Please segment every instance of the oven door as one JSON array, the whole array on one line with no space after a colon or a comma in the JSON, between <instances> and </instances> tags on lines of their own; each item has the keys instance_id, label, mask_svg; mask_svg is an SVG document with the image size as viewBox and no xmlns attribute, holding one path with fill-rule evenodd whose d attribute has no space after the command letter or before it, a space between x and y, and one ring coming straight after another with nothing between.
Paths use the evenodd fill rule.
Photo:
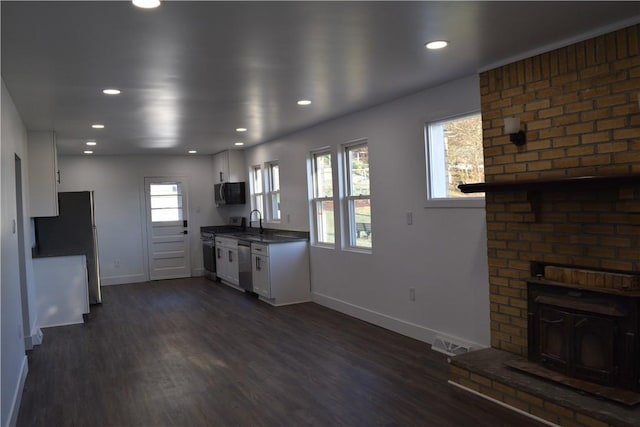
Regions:
<instances>
[{"instance_id":1,"label":"oven door","mask_svg":"<svg viewBox=\"0 0 640 427\"><path fill-rule=\"evenodd\" d=\"M215 250L215 240L202 240L203 256L203 264L204 268L209 274L211 278L215 278L216 269Z\"/></svg>"}]
</instances>

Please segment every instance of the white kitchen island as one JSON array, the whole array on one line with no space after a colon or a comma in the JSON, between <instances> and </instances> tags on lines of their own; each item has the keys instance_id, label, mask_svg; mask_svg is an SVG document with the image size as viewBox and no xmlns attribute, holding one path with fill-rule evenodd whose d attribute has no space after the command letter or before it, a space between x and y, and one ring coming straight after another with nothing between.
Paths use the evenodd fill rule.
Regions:
<instances>
[{"instance_id":1,"label":"white kitchen island","mask_svg":"<svg viewBox=\"0 0 640 427\"><path fill-rule=\"evenodd\" d=\"M36 296L36 309L39 327L49 327L83 323L83 314L89 313L88 276L86 259L84 255L58 256L34 258L33 262Z\"/></svg>"}]
</instances>

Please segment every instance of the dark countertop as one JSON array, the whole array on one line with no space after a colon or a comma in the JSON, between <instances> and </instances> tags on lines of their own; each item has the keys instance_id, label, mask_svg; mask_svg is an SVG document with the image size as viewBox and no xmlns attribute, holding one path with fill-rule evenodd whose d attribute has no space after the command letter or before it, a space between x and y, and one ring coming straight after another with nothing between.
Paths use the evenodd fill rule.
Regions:
<instances>
[{"instance_id":1,"label":"dark countertop","mask_svg":"<svg viewBox=\"0 0 640 427\"><path fill-rule=\"evenodd\" d=\"M275 243L283 243L299 241L309 241L309 232L274 229L265 229L261 234L257 228L248 228L243 231L240 227L228 226L210 226L208 227L201 227L200 231L212 233L219 237L235 238L235 239L268 244Z\"/></svg>"}]
</instances>

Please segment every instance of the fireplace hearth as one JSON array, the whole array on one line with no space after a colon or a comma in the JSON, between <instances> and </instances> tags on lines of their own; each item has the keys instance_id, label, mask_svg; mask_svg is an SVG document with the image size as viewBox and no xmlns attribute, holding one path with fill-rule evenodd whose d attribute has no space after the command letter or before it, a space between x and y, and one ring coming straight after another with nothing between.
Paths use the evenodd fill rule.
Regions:
<instances>
[{"instance_id":1,"label":"fireplace hearth","mask_svg":"<svg viewBox=\"0 0 640 427\"><path fill-rule=\"evenodd\" d=\"M528 359L542 369L527 367L529 372L550 378L601 396L631 405L640 403L640 323L639 319L640 291L634 290L587 288L577 285L552 281L538 277L527 280L528 296ZM625 394L622 390L633 392ZM545 373L547 369L554 373Z\"/></svg>"}]
</instances>

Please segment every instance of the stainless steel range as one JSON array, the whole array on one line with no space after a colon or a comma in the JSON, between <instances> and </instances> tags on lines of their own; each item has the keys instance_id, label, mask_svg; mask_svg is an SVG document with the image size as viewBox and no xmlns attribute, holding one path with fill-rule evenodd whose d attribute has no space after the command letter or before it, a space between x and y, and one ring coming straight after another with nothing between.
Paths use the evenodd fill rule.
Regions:
<instances>
[{"instance_id":1,"label":"stainless steel range","mask_svg":"<svg viewBox=\"0 0 640 427\"><path fill-rule=\"evenodd\" d=\"M229 218L229 225L202 227L201 230L201 239L203 250L203 264L205 272L205 276L212 280L217 280L216 269L216 261L215 238L216 233L227 233L242 232L246 230L246 218L233 216Z\"/></svg>"}]
</instances>

